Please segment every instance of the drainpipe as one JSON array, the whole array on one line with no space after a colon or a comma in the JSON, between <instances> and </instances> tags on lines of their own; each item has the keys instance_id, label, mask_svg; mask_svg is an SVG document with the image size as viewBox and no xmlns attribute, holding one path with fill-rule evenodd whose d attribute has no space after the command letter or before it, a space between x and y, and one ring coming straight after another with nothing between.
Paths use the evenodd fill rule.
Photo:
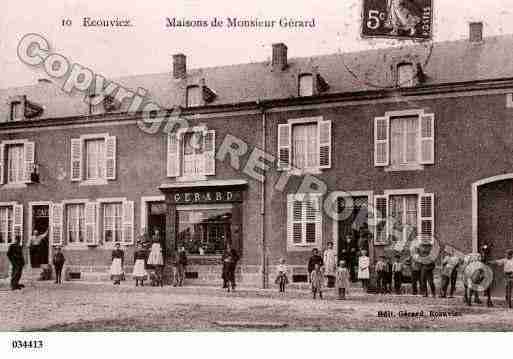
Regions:
<instances>
[{"instance_id":1,"label":"drainpipe","mask_svg":"<svg viewBox=\"0 0 513 359\"><path fill-rule=\"evenodd\" d=\"M266 170L263 174L263 179L261 185L261 193L260 204L261 226L260 231L262 241L261 246L261 257L262 279L262 288L264 289L268 288L269 279L267 257L267 248L265 227L266 221L265 204L266 206ZM261 124L262 136L261 143L263 151L266 151L266 115L265 108L258 99L257 104L260 108L262 117L261 118Z\"/></svg>"}]
</instances>

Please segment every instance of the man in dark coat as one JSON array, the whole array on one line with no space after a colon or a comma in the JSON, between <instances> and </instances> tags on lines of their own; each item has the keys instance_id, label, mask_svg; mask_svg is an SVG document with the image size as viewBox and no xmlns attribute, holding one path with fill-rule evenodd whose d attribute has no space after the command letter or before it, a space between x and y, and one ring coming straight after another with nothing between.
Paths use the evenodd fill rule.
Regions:
<instances>
[{"instance_id":1,"label":"man in dark coat","mask_svg":"<svg viewBox=\"0 0 513 359\"><path fill-rule=\"evenodd\" d=\"M235 249L231 248L231 244L228 244L224 252L222 257L223 267L222 277L223 281L223 288L227 289L227 291L234 291L236 286L235 281L235 273L236 265L239 259L238 253Z\"/></svg>"},{"instance_id":2,"label":"man in dark coat","mask_svg":"<svg viewBox=\"0 0 513 359\"><path fill-rule=\"evenodd\" d=\"M56 276L55 283L57 284L61 284L62 282L62 272L63 266L65 262L65 258L62 252L60 247L56 247L55 252L53 256L53 263L55 270Z\"/></svg>"},{"instance_id":3,"label":"man in dark coat","mask_svg":"<svg viewBox=\"0 0 513 359\"><path fill-rule=\"evenodd\" d=\"M348 268L350 273L350 277L352 282L357 282L357 277L355 268L357 265L357 261L358 243L356 239L352 236L348 234L345 239L341 244L341 248L342 256L346 262Z\"/></svg>"},{"instance_id":4,"label":"man in dark coat","mask_svg":"<svg viewBox=\"0 0 513 359\"><path fill-rule=\"evenodd\" d=\"M24 285L19 284L22 274L23 269L25 262L22 250L22 246L20 243L20 238L16 238L14 242L10 245L7 252L7 256L10 262L12 267L11 280L11 289L14 290L24 288Z\"/></svg>"}]
</instances>

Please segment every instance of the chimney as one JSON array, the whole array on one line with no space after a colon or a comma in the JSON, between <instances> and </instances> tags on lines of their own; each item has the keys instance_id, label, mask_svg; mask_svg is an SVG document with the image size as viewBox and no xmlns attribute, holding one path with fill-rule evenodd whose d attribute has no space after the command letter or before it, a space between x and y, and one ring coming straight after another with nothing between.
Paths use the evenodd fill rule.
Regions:
<instances>
[{"instance_id":1,"label":"chimney","mask_svg":"<svg viewBox=\"0 0 513 359\"><path fill-rule=\"evenodd\" d=\"M283 43L276 43L272 45L272 65L273 69L284 70L287 66L287 46Z\"/></svg>"},{"instance_id":2,"label":"chimney","mask_svg":"<svg viewBox=\"0 0 513 359\"><path fill-rule=\"evenodd\" d=\"M469 25L469 38L470 42L479 42L483 41L483 23L481 22L471 22Z\"/></svg>"},{"instance_id":3,"label":"chimney","mask_svg":"<svg viewBox=\"0 0 513 359\"><path fill-rule=\"evenodd\" d=\"M173 77L176 79L183 79L185 78L187 73L186 68L186 57L184 54L180 53L181 54L177 54L173 55Z\"/></svg>"}]
</instances>

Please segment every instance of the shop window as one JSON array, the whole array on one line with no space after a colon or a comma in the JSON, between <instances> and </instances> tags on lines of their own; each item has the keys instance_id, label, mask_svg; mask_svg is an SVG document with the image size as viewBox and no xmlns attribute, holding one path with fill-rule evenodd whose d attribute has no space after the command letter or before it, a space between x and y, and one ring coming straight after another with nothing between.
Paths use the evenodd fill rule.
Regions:
<instances>
[{"instance_id":1,"label":"shop window","mask_svg":"<svg viewBox=\"0 0 513 359\"><path fill-rule=\"evenodd\" d=\"M204 210L178 210L178 226L177 247L184 246L187 252L191 254L206 255L219 255L223 253L226 244L231 242L231 233L232 213L232 209L208 209Z\"/></svg>"},{"instance_id":2,"label":"shop window","mask_svg":"<svg viewBox=\"0 0 513 359\"><path fill-rule=\"evenodd\" d=\"M415 111L412 115L379 117L375 118L374 138L374 158L375 166L386 167L390 170L413 170L422 169L423 165L434 164L434 148L435 144L434 127L434 114L425 114L421 111Z\"/></svg>"},{"instance_id":3,"label":"shop window","mask_svg":"<svg viewBox=\"0 0 513 359\"><path fill-rule=\"evenodd\" d=\"M291 120L286 124L282 124L278 125L278 170L317 171L320 169L326 169L331 167L331 121L325 121L320 118Z\"/></svg>"}]
</instances>

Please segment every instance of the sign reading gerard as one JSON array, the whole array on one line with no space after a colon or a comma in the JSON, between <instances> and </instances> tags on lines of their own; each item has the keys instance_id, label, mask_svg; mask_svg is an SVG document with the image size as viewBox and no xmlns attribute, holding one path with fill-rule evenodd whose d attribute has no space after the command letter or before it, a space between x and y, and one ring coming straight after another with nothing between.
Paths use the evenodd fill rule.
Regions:
<instances>
[{"instance_id":1,"label":"sign reading gerard","mask_svg":"<svg viewBox=\"0 0 513 359\"><path fill-rule=\"evenodd\" d=\"M216 190L214 191L194 191L178 192L174 193L169 197L172 204L186 204L209 203L237 202L242 202L242 195L241 191L233 190Z\"/></svg>"},{"instance_id":2,"label":"sign reading gerard","mask_svg":"<svg viewBox=\"0 0 513 359\"><path fill-rule=\"evenodd\" d=\"M362 29L362 37L381 37L411 39L426 40L432 38L432 19L433 15L432 0L363 0Z\"/></svg>"}]
</instances>

